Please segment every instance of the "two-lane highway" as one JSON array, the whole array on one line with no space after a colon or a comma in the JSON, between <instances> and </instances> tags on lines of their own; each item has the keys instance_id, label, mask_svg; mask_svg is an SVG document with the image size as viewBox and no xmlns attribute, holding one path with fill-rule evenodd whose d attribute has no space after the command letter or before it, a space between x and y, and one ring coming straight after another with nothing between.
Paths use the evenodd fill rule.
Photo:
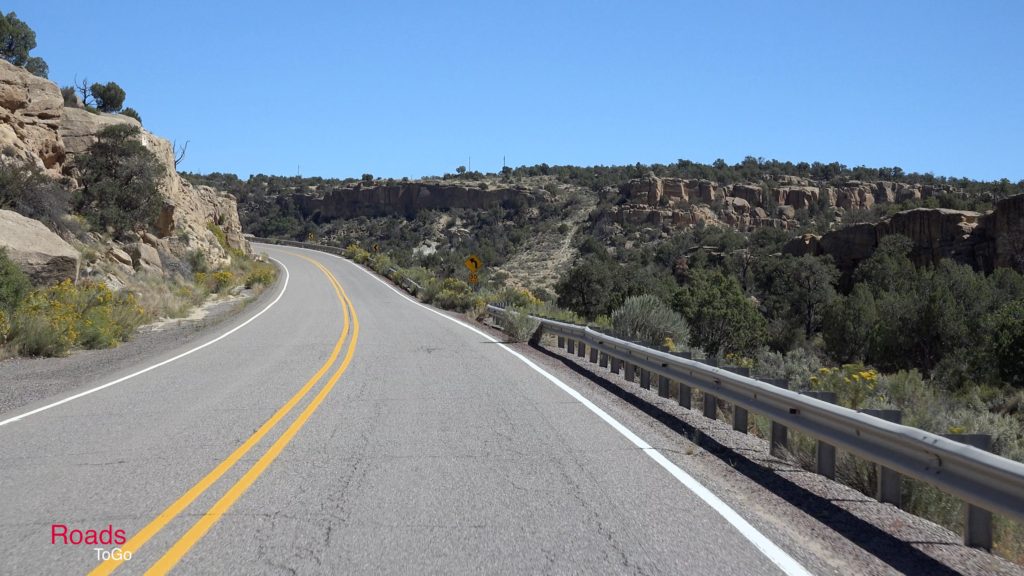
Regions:
<instances>
[{"instance_id":1,"label":"two-lane highway","mask_svg":"<svg viewBox=\"0 0 1024 576\"><path fill-rule=\"evenodd\" d=\"M57 397L0 417L0 572L5 574L136 573L270 574L415 573L586 573L803 574L802 566L638 436L553 375L478 330L412 300L346 260L298 249L261 246L286 268L287 276L265 300L272 304L210 334L205 347L170 351L145 365L127 367L102 381L81 383L80 394L175 357L165 364L60 404ZM97 560L97 547L109 552L115 546L54 543L54 524L77 530L123 530L131 560Z\"/></svg>"}]
</instances>

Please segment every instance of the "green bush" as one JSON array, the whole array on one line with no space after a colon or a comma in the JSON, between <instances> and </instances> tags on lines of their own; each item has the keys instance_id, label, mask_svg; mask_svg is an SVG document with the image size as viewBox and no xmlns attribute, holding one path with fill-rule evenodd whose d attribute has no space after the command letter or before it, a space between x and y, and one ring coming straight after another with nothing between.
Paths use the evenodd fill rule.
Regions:
<instances>
[{"instance_id":1,"label":"green bush","mask_svg":"<svg viewBox=\"0 0 1024 576\"><path fill-rule=\"evenodd\" d=\"M131 293L114 293L103 284L85 283L76 286L68 279L59 284L34 291L19 305L14 315L11 328L11 338L21 354L36 356L64 356L73 346L78 345L88 348L102 348L111 347L128 338L132 331L143 321L145 314Z\"/></svg>"},{"instance_id":2,"label":"green bush","mask_svg":"<svg viewBox=\"0 0 1024 576\"><path fill-rule=\"evenodd\" d=\"M615 334L619 337L653 346L663 346L667 340L671 340L676 346L685 346L688 340L689 332L685 320L662 301L653 295L641 295L627 298L621 307L612 314L611 321Z\"/></svg>"},{"instance_id":3,"label":"green bush","mask_svg":"<svg viewBox=\"0 0 1024 576\"><path fill-rule=\"evenodd\" d=\"M109 82L105 84L94 83L90 86L89 90L95 100L96 108L102 112L110 113L117 112L122 108L126 95L125 91L115 82Z\"/></svg>"},{"instance_id":4,"label":"green bush","mask_svg":"<svg viewBox=\"0 0 1024 576\"><path fill-rule=\"evenodd\" d=\"M1024 300L1018 300L1004 305L988 319L988 340L987 347L989 357L996 368L1001 380L1009 384L1020 387L1024 385Z\"/></svg>"},{"instance_id":5,"label":"green bush","mask_svg":"<svg viewBox=\"0 0 1024 576\"><path fill-rule=\"evenodd\" d=\"M535 332L539 326L539 322L530 317L528 313L519 310L513 307L509 307L505 309L505 313L497 316L497 322L512 341L519 342L528 341Z\"/></svg>"},{"instance_id":6,"label":"green bush","mask_svg":"<svg viewBox=\"0 0 1024 576\"><path fill-rule=\"evenodd\" d=\"M272 264L264 262L256 262L246 276L244 283L246 288L250 289L256 286L269 286L274 282L277 276L277 269Z\"/></svg>"},{"instance_id":7,"label":"green bush","mask_svg":"<svg viewBox=\"0 0 1024 576\"><path fill-rule=\"evenodd\" d=\"M10 312L20 303L31 290L31 284L28 278L7 255L5 248L0 248L0 312Z\"/></svg>"},{"instance_id":8,"label":"green bush","mask_svg":"<svg viewBox=\"0 0 1024 576\"><path fill-rule=\"evenodd\" d=\"M135 126L119 124L104 128L98 135L98 140L83 154L77 158L82 187L78 193L77 204L80 212L95 226L101 229L111 228L116 236L123 237L130 231L140 228L147 228L154 223L162 208L163 204L157 189L158 179L163 176L161 167L154 153L143 145L139 139L140 129Z\"/></svg>"}]
</instances>

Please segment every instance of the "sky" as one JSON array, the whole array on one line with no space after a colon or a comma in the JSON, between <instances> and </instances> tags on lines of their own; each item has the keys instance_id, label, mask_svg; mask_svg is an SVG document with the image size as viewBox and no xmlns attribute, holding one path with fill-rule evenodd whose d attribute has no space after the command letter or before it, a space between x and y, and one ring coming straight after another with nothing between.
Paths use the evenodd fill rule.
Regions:
<instances>
[{"instance_id":1,"label":"sky","mask_svg":"<svg viewBox=\"0 0 1024 576\"><path fill-rule=\"evenodd\" d=\"M189 147L181 171L335 177L440 175L462 165L489 173L504 165L670 163L678 160L739 162L745 156L872 166L901 166L904 170L989 180L1024 180L1024 5L1016 0L944 1L688 1L344 2L91 1L31 0L0 3L0 11L14 11L37 32L36 54L49 62L51 79L63 86L78 80L115 81L127 91L126 105L138 109L148 130Z\"/></svg>"}]
</instances>

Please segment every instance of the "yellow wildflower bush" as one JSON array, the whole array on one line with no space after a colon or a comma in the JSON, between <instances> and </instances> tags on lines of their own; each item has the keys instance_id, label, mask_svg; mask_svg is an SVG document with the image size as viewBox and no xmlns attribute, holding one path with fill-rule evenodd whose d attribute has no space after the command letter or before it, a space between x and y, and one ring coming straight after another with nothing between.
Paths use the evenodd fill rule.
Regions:
<instances>
[{"instance_id":1,"label":"yellow wildflower bush","mask_svg":"<svg viewBox=\"0 0 1024 576\"><path fill-rule=\"evenodd\" d=\"M114 293L105 284L85 282L77 286L68 279L58 284L35 290L28 295L15 311L11 325L11 338L17 345L22 354L42 356L54 356L65 355L72 347L101 348L111 347L126 339L146 316L131 293Z\"/></svg>"}]
</instances>

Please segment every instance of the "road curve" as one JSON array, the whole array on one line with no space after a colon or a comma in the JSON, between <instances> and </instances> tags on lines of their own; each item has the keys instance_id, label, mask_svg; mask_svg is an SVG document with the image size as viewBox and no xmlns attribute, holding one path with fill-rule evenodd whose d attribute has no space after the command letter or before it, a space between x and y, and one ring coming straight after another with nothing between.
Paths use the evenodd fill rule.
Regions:
<instances>
[{"instance_id":1,"label":"road curve","mask_svg":"<svg viewBox=\"0 0 1024 576\"><path fill-rule=\"evenodd\" d=\"M686 484L686 473L658 460L662 456L576 394L487 337L405 297L348 261L300 249L260 246L288 269L287 289L264 300L274 303L255 319L213 343L116 384L51 407L58 397L0 416L0 422L29 413L0 427L0 574L144 573L225 574L465 573L803 574L803 568L707 493ZM62 543L69 530L104 530L123 530L131 560L97 560L115 546ZM91 390L192 350L193 346L83 385L75 393ZM232 328L222 327L207 343Z\"/></svg>"}]
</instances>

